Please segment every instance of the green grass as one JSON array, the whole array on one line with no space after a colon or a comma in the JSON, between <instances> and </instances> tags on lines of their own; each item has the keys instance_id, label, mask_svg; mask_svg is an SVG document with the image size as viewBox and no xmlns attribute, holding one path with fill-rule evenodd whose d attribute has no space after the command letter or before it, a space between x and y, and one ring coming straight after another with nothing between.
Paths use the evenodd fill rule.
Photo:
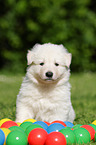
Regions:
<instances>
[{"instance_id":1,"label":"green grass","mask_svg":"<svg viewBox=\"0 0 96 145\"><path fill-rule=\"evenodd\" d=\"M13 120L15 120L15 116L16 102L16 97L19 91L20 86L22 81L22 76L20 75L15 76L13 75L0 75L0 119L3 118L9 118Z\"/></svg>"},{"instance_id":2,"label":"green grass","mask_svg":"<svg viewBox=\"0 0 96 145\"><path fill-rule=\"evenodd\" d=\"M70 82L72 86L71 90L72 94L71 95L72 99L72 103L74 107L76 114L76 118L74 122L74 124L87 124L92 123L92 121L96 120L96 74L94 73L83 73L81 74L72 74L70 78ZM0 119L5 118L9 118L13 120L15 120L16 99L17 94L18 94L21 83L22 83L23 75L12 75L6 74L8 75L1 75L0 73ZM95 144L94 145L96 144L92 142L92 143L89 144L91 145Z\"/></svg>"},{"instance_id":3,"label":"green grass","mask_svg":"<svg viewBox=\"0 0 96 145\"><path fill-rule=\"evenodd\" d=\"M76 118L74 122L74 123L78 124L77 123L83 124L90 123L95 120L96 120L96 74L94 73L86 73L82 74L73 74L71 77L70 81L72 86L71 90L72 94L72 101L76 114Z\"/></svg>"}]
</instances>

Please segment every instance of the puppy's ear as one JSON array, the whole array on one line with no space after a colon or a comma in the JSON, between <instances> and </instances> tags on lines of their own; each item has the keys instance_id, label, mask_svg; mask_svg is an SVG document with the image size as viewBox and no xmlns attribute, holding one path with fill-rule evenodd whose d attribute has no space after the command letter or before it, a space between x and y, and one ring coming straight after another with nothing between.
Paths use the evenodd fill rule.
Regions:
<instances>
[{"instance_id":1,"label":"puppy's ear","mask_svg":"<svg viewBox=\"0 0 96 145\"><path fill-rule=\"evenodd\" d=\"M66 56L66 65L69 69L71 63L72 55L71 53L67 53Z\"/></svg>"},{"instance_id":2,"label":"puppy's ear","mask_svg":"<svg viewBox=\"0 0 96 145\"><path fill-rule=\"evenodd\" d=\"M32 51L28 50L27 57L27 65L30 65L33 61L33 59L34 55Z\"/></svg>"}]
</instances>

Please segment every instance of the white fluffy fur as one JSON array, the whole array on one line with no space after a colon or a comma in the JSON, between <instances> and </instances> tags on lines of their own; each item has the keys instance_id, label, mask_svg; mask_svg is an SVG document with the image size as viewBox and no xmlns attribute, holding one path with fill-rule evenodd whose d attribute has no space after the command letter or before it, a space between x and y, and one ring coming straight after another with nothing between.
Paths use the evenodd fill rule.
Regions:
<instances>
[{"instance_id":1,"label":"white fluffy fur","mask_svg":"<svg viewBox=\"0 0 96 145\"><path fill-rule=\"evenodd\" d=\"M69 83L70 69L69 69L71 61L71 54L65 49L63 45L56 45L49 43L47 43L42 45L38 44L35 45L32 50L29 50L27 56L27 61L29 66L28 66L26 75L21 86L20 91L17 97L16 110L16 122L22 122L26 119L33 118L37 120L48 121L50 122L56 120L68 121L73 122L75 117L75 114L71 103L70 94L70 85ZM53 74L52 78L50 78L46 76L46 72L52 72ZM44 65L40 65L40 63L44 63ZM59 66L56 66L56 62L57 64Z\"/></svg>"}]
</instances>

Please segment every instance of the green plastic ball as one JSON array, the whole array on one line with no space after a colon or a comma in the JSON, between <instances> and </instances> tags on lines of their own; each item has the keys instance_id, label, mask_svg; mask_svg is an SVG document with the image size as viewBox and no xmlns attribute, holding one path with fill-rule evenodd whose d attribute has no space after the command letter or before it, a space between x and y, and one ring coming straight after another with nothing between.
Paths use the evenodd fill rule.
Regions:
<instances>
[{"instance_id":1,"label":"green plastic ball","mask_svg":"<svg viewBox=\"0 0 96 145\"><path fill-rule=\"evenodd\" d=\"M71 128L70 127L66 127L63 129L66 129L69 130L67 129L71 130Z\"/></svg>"},{"instance_id":2,"label":"green plastic ball","mask_svg":"<svg viewBox=\"0 0 96 145\"><path fill-rule=\"evenodd\" d=\"M32 122L24 122L19 126L25 131L28 126L32 125Z\"/></svg>"},{"instance_id":3,"label":"green plastic ball","mask_svg":"<svg viewBox=\"0 0 96 145\"><path fill-rule=\"evenodd\" d=\"M90 133L84 128L79 128L72 131L74 132L76 139L76 143L79 144L84 144L85 143L86 144L90 142L91 138Z\"/></svg>"},{"instance_id":4,"label":"green plastic ball","mask_svg":"<svg viewBox=\"0 0 96 145\"><path fill-rule=\"evenodd\" d=\"M76 140L75 135L73 131L69 129L64 129L66 128L62 129L58 132L61 132L65 137L68 145L69 144L75 144Z\"/></svg>"},{"instance_id":5,"label":"green plastic ball","mask_svg":"<svg viewBox=\"0 0 96 145\"><path fill-rule=\"evenodd\" d=\"M39 125L37 124L33 124L29 126L28 126L25 131L25 132L28 138L29 133L34 129L37 128L43 128Z\"/></svg>"},{"instance_id":6,"label":"green plastic ball","mask_svg":"<svg viewBox=\"0 0 96 145\"><path fill-rule=\"evenodd\" d=\"M27 139L26 134L20 131L15 130L11 132L10 132L7 137L6 141L6 145L27 145L28 141L27 143Z\"/></svg>"},{"instance_id":7,"label":"green plastic ball","mask_svg":"<svg viewBox=\"0 0 96 145\"><path fill-rule=\"evenodd\" d=\"M77 124L73 126L72 129L76 129L81 127L79 126L82 126L82 124Z\"/></svg>"},{"instance_id":8,"label":"green plastic ball","mask_svg":"<svg viewBox=\"0 0 96 145\"><path fill-rule=\"evenodd\" d=\"M24 132L24 131L21 127L15 126L13 126L9 128L10 131L14 131L15 130Z\"/></svg>"}]
</instances>

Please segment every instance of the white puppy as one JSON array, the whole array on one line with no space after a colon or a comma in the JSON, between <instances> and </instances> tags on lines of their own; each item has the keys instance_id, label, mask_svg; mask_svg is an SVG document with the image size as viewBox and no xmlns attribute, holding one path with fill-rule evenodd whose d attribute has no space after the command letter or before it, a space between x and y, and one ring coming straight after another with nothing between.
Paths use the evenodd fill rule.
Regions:
<instances>
[{"instance_id":1,"label":"white puppy","mask_svg":"<svg viewBox=\"0 0 96 145\"><path fill-rule=\"evenodd\" d=\"M50 122L56 120L68 121L73 122L75 117L75 114L71 103L70 94L70 85L69 83L70 69L69 69L71 61L71 54L62 46L64 45L56 45L48 43L49 44L42 44L44 45L36 44L30 52L29 50L27 56L28 66L29 64L26 75L21 86L21 88L18 97L17 95L16 112L16 122L22 122L26 119L33 118L37 120L45 121L49 121Z\"/></svg>"}]
</instances>

